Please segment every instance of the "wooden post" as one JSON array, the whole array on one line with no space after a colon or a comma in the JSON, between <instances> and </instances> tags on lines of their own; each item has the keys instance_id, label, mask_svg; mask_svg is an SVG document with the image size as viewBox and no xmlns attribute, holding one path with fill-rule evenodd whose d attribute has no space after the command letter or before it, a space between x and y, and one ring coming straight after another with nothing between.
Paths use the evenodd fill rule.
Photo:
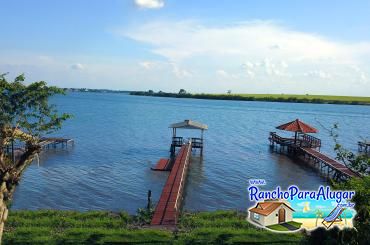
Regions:
<instances>
[{"instance_id":1,"label":"wooden post","mask_svg":"<svg viewBox=\"0 0 370 245\"><path fill-rule=\"evenodd\" d=\"M151 190L148 190L147 199L147 207L148 213L150 210L152 205L151 194Z\"/></svg>"},{"instance_id":2,"label":"wooden post","mask_svg":"<svg viewBox=\"0 0 370 245\"><path fill-rule=\"evenodd\" d=\"M203 153L203 149L204 145L203 140L203 134L204 130L202 128L201 133L201 145L200 154L202 157Z\"/></svg>"}]
</instances>

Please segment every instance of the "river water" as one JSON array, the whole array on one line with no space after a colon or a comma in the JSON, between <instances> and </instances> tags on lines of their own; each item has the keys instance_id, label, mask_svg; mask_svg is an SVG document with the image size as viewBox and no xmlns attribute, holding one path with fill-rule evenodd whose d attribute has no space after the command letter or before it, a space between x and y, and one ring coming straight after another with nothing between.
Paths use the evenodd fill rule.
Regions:
<instances>
[{"instance_id":1,"label":"river water","mask_svg":"<svg viewBox=\"0 0 370 245\"><path fill-rule=\"evenodd\" d=\"M152 190L154 202L158 200L168 173L151 171L150 168L159 158L168 157L171 137L171 130L167 127L172 123L190 119L207 124L210 128L205 133L205 146L203 162L194 159L190 168L185 194L184 209L189 210L244 209L249 207L247 188L249 179L266 179L266 189L274 189L278 185L284 188L294 183L302 189L316 189L325 182L314 170L299 161L270 151L268 137L270 131L276 131L276 126L298 118L315 127L320 131L316 136L322 139L322 151L334 157L333 148L334 144L328 130L334 123L339 123L339 141L349 149L357 151L357 141L363 137L370 136L370 106L365 106L232 101L202 100L131 96L126 94L88 93L72 93L53 99L59 110L74 115L56 135L75 139L75 145L66 149L52 149L42 153L39 164L33 163L25 172L15 193L12 209L29 209L94 210L125 210L133 214L137 208L146 206L147 190ZM178 134L185 137L198 136L198 132L186 130L178 130ZM286 136L292 133L279 132Z\"/></svg>"}]
</instances>

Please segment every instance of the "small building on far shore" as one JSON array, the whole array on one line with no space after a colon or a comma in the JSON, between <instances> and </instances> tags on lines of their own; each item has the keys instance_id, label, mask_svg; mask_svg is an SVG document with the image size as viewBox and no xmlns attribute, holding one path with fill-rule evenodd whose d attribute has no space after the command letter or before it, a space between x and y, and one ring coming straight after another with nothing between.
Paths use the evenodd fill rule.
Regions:
<instances>
[{"instance_id":1,"label":"small building on far shore","mask_svg":"<svg viewBox=\"0 0 370 245\"><path fill-rule=\"evenodd\" d=\"M293 220L293 214L294 210L287 201L283 200L266 200L263 202L258 202L254 208L249 209L250 220L254 222L263 226L267 226L276 224L289 222Z\"/></svg>"}]
</instances>

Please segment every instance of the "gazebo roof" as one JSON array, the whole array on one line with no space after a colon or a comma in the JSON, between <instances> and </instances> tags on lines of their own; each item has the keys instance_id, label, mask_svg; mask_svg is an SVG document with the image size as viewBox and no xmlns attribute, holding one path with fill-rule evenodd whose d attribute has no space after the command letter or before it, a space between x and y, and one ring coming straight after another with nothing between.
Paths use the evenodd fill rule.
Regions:
<instances>
[{"instance_id":1,"label":"gazebo roof","mask_svg":"<svg viewBox=\"0 0 370 245\"><path fill-rule=\"evenodd\" d=\"M204 124L190 120L184 120L183 122L175 123L170 125L169 127L171 128L192 129L207 130L208 128L208 126Z\"/></svg>"},{"instance_id":2,"label":"gazebo roof","mask_svg":"<svg viewBox=\"0 0 370 245\"><path fill-rule=\"evenodd\" d=\"M287 123L286 123L275 128L282 130L297 132L310 133L317 133L318 131L317 129L303 122L298 119L295 120Z\"/></svg>"}]
</instances>

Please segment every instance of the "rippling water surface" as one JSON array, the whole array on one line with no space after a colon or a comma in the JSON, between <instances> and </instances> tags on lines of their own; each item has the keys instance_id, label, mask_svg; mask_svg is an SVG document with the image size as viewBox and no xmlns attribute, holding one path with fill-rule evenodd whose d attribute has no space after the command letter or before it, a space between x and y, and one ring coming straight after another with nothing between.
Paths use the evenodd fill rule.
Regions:
<instances>
[{"instance_id":1,"label":"rippling water surface","mask_svg":"<svg viewBox=\"0 0 370 245\"><path fill-rule=\"evenodd\" d=\"M150 166L160 158L168 156L171 132L167 125L186 119L192 119L207 124L210 128L205 134L205 149L203 162L194 160L191 166L186 187L185 210L245 209L249 206L247 192L248 178L262 178L267 180L266 189L297 184L302 189L315 189L325 182L315 171L296 160L270 152L267 138L270 131L275 131L274 126L299 118L321 130L317 135L323 142L322 151L333 156L333 143L326 128L330 128L337 121L340 126L340 141L348 148L356 150L358 140L362 137L370 136L370 107L366 106L303 104L289 103L249 102L142 97L117 94L71 93L67 96L54 98L53 102L58 105L61 111L72 113L74 117L55 135L75 138L75 146L67 149L50 150L41 154L40 165L33 164L25 172L14 196L13 209L113 210L126 210L133 214L137 208L146 206L146 194L148 189L152 189L154 202L158 199L168 173L151 171ZM177 134L184 136L189 136L198 133L184 130Z\"/></svg>"}]
</instances>

